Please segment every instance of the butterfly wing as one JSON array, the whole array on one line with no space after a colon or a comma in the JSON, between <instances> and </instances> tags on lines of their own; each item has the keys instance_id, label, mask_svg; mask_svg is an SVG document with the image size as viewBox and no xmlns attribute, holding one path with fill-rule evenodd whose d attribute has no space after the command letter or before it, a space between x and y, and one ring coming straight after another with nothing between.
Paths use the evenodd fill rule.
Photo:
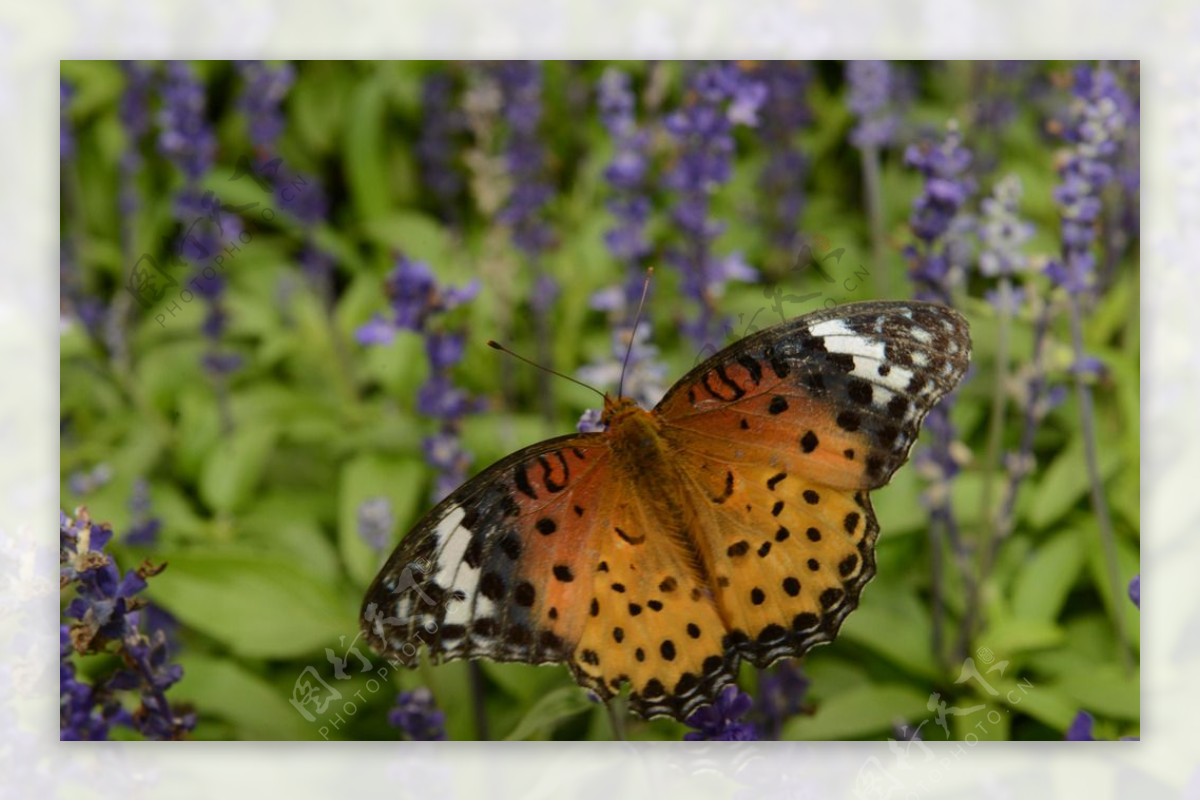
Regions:
<instances>
[{"instance_id":1,"label":"butterfly wing","mask_svg":"<svg viewBox=\"0 0 1200 801\"><path fill-rule=\"evenodd\" d=\"M850 305L796 319L744 339L704 362L677 383L656 408L703 520L701 545L715 584L716 600L737 651L757 665L804 653L814 645L831 640L874 572L874 545L880 529L866 492L883 485L905 460L928 411L961 380L970 359L968 323L950 308L914 302L883 302Z\"/></svg>"},{"instance_id":2,"label":"butterfly wing","mask_svg":"<svg viewBox=\"0 0 1200 801\"><path fill-rule=\"evenodd\" d=\"M607 449L598 433L553 438L515 453L483 471L446 498L403 539L366 593L362 614L363 629L375 650L414 665L423 645L434 663L462 657L538 663L567 661L579 637L581 620L577 614L585 589L573 577L591 570L588 542L598 499L603 499Z\"/></svg>"},{"instance_id":3,"label":"butterfly wing","mask_svg":"<svg viewBox=\"0 0 1200 801\"><path fill-rule=\"evenodd\" d=\"M474 657L532 663L567 662L577 681L607 700L629 682L632 709L647 717L663 713L684 717L732 680L736 659L725 647L726 628L717 613L710 590L693 579L684 558L669 548L656 547L656 527L627 478L613 470L603 434L561 437L527 448L488 468L442 502L398 546L366 594L362 615L364 631L374 649L407 665L416 664L423 647L433 662Z\"/></svg>"}]
</instances>

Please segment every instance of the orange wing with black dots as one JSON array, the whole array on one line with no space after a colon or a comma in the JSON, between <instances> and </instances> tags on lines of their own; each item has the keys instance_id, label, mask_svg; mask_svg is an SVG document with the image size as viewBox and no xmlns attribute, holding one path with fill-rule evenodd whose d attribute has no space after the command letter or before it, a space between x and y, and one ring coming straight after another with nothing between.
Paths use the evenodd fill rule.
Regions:
<instances>
[{"instance_id":1,"label":"orange wing with black dots","mask_svg":"<svg viewBox=\"0 0 1200 801\"><path fill-rule=\"evenodd\" d=\"M799 656L815 645L832 640L875 571L874 546L880 530L867 491L884 485L906 459L928 411L960 382L970 361L970 340L966 321L950 308L920 303L866 303L807 316L743 340L692 371L671 390L658 407L681 469L699 498L715 498L705 506L708 537L702 541L715 576L717 603L729 619L731 647L760 667L786 656Z\"/></svg>"},{"instance_id":2,"label":"orange wing with black dots","mask_svg":"<svg viewBox=\"0 0 1200 801\"><path fill-rule=\"evenodd\" d=\"M686 375L651 413L624 399L605 399L606 432L557 438L520 451L484 471L442 502L403 540L367 593L362 625L374 647L411 665L423 647L434 661L457 658L566 663L578 681L607 700L628 683L632 709L645 716L670 715L682 720L733 681L741 658L762 666L831 640L874 573L874 546L879 530L867 492L884 484L905 459L928 410L960 381L971 355L966 322L953 310L922 303L870 303L815 314L765 330L717 354Z\"/></svg>"}]
</instances>

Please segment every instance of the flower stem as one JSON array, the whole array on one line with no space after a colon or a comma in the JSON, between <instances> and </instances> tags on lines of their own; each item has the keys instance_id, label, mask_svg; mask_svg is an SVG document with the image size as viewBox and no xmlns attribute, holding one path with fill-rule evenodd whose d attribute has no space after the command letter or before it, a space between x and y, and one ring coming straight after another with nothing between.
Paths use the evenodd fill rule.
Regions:
<instances>
[{"instance_id":1,"label":"flower stem","mask_svg":"<svg viewBox=\"0 0 1200 801\"><path fill-rule=\"evenodd\" d=\"M1006 390L1008 377L1012 304L1012 288L1010 278L1006 275L1001 277L999 285L1000 299L999 323L996 348L996 357L988 438L985 458L981 499L980 541L983 545L984 567L991 568L987 555L990 544L996 539L996 530L999 524L998 515L993 508L996 475L1005 425ZM973 628L979 617L980 591L987 574L981 570L974 591L968 595L964 632L966 637L974 636Z\"/></svg>"},{"instance_id":2,"label":"flower stem","mask_svg":"<svg viewBox=\"0 0 1200 801\"><path fill-rule=\"evenodd\" d=\"M879 151L875 145L867 144L861 148L863 181L872 250L872 268L879 277L880 284L879 289L881 297L890 298L891 282L883 267L884 239L883 199L881 179Z\"/></svg>"},{"instance_id":3,"label":"flower stem","mask_svg":"<svg viewBox=\"0 0 1200 801\"><path fill-rule=\"evenodd\" d=\"M605 709L610 723L613 739L617 741L624 741L628 740L626 725L626 702L623 697L618 696L604 702Z\"/></svg>"},{"instance_id":4,"label":"flower stem","mask_svg":"<svg viewBox=\"0 0 1200 801\"><path fill-rule=\"evenodd\" d=\"M480 663L471 660L468 664L468 672L471 698L477 741L485 741L490 739L485 703L486 692L485 687L485 681Z\"/></svg>"},{"instance_id":5,"label":"flower stem","mask_svg":"<svg viewBox=\"0 0 1200 801\"><path fill-rule=\"evenodd\" d=\"M1117 549L1112 523L1104 493L1103 482L1098 463L1096 440L1096 427L1091 392L1081 371L1075 370L1075 377L1092 503L1096 515L1109 580L1113 615L1121 661L1128 672L1133 666L1123 612L1123 587L1120 581ZM1082 316L1079 297L1073 293L1070 297L1069 316L1072 341L1076 362L1081 362L1084 355L1082 325Z\"/></svg>"}]
</instances>

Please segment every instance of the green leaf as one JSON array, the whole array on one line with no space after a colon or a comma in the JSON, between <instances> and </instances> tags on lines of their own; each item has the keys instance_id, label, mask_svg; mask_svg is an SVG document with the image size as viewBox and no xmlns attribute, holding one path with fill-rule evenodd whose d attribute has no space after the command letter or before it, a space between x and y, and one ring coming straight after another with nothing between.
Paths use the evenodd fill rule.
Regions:
<instances>
[{"instance_id":1,"label":"green leaf","mask_svg":"<svg viewBox=\"0 0 1200 801\"><path fill-rule=\"evenodd\" d=\"M928 717L928 692L920 692L907 685L891 684L877 684L852 689L823 701L812 716L792 719L783 727L782 740L836 740L862 738L887 731L898 721L914 722Z\"/></svg>"},{"instance_id":2,"label":"green leaf","mask_svg":"<svg viewBox=\"0 0 1200 801\"><path fill-rule=\"evenodd\" d=\"M1139 670L1133 669L1126 672L1120 665L1109 663L1096 666L1086 666L1070 674L1066 674L1054 685L1058 691L1077 702L1079 708L1100 715L1138 721L1140 713L1140 687Z\"/></svg>"},{"instance_id":3,"label":"green leaf","mask_svg":"<svg viewBox=\"0 0 1200 801\"><path fill-rule=\"evenodd\" d=\"M530 709L505 739L515 741L547 736L557 725L566 720L591 709L594 705L579 686L569 686L560 688L541 697Z\"/></svg>"},{"instance_id":4,"label":"green leaf","mask_svg":"<svg viewBox=\"0 0 1200 801\"><path fill-rule=\"evenodd\" d=\"M413 259L439 266L439 274L445 274L447 263L452 260L453 247L445 229L427 215L413 211L389 213L385 216L364 221L363 228L366 235L387 251L398 251Z\"/></svg>"},{"instance_id":5,"label":"green leaf","mask_svg":"<svg viewBox=\"0 0 1200 801\"><path fill-rule=\"evenodd\" d=\"M183 678L168 693L172 702L186 701L192 703L202 716L221 718L236 726L235 740L299 740L316 739L318 735L316 726L305 721L289 702L286 694L229 658L217 659L186 649L178 659L183 668Z\"/></svg>"},{"instance_id":6,"label":"green leaf","mask_svg":"<svg viewBox=\"0 0 1200 801\"><path fill-rule=\"evenodd\" d=\"M1074 507L1089 490L1089 475L1086 462L1082 436L1076 436L1047 469L1040 483L1035 485L1034 499L1029 508L1028 523L1039 529L1045 528L1059 519ZM1099 471L1103 482L1112 477L1120 466L1121 457L1117 449L1098 447Z\"/></svg>"},{"instance_id":7,"label":"green leaf","mask_svg":"<svg viewBox=\"0 0 1200 801\"><path fill-rule=\"evenodd\" d=\"M1008 618L995 621L979 637L978 641L997 653L1010 655L1025 651L1049 648L1060 645L1064 638L1064 632L1051 622L1046 621Z\"/></svg>"},{"instance_id":8,"label":"green leaf","mask_svg":"<svg viewBox=\"0 0 1200 801\"><path fill-rule=\"evenodd\" d=\"M1057 619L1069 593L1083 567L1084 557L1079 538L1074 531L1066 531L1054 537L1041 546L1017 573L1014 583L1012 602L1012 612L1015 617L1034 621L1049 622Z\"/></svg>"},{"instance_id":9,"label":"green leaf","mask_svg":"<svg viewBox=\"0 0 1200 801\"><path fill-rule=\"evenodd\" d=\"M378 497L388 498L396 521L405 528L412 519L426 487L424 465L417 459L392 457L366 452L343 465L338 487L338 542L342 557L352 578L364 588L374 578L384 555L373 550L360 535L358 528L358 510L364 501Z\"/></svg>"},{"instance_id":10,"label":"green leaf","mask_svg":"<svg viewBox=\"0 0 1200 801\"><path fill-rule=\"evenodd\" d=\"M864 594L868 602L861 603L858 609L848 617L840 636L857 642L884 656L915 675L932 679L940 674L932 656L932 630L928 612L910 591L877 584L867 588Z\"/></svg>"},{"instance_id":11,"label":"green leaf","mask_svg":"<svg viewBox=\"0 0 1200 801\"><path fill-rule=\"evenodd\" d=\"M277 433L273 426L247 422L233 432L228 438L221 440L208 456L202 469L199 488L201 496L208 506L218 512L229 513L243 508L252 497L262 477L264 467L275 445Z\"/></svg>"},{"instance_id":12,"label":"green leaf","mask_svg":"<svg viewBox=\"0 0 1200 801\"><path fill-rule=\"evenodd\" d=\"M964 709L963 713L952 716L952 720L955 740L968 740L968 735L972 735L980 740L991 741L1006 741L1010 739L1012 714L1008 710L990 703L976 703L979 699L968 698L959 699L956 704ZM973 710L965 713L966 709ZM977 706L981 708L971 709Z\"/></svg>"},{"instance_id":13,"label":"green leaf","mask_svg":"<svg viewBox=\"0 0 1200 801\"><path fill-rule=\"evenodd\" d=\"M1114 590L1110 581L1108 565L1097 524L1093 519L1087 528L1080 528L1076 533L1087 556L1087 563L1093 583L1101 597L1110 620L1119 614L1123 617L1124 630L1131 645L1136 648L1140 641L1140 612L1128 597L1128 584L1140 571L1139 556L1134 547L1124 540L1116 540L1118 585Z\"/></svg>"},{"instance_id":14,"label":"green leaf","mask_svg":"<svg viewBox=\"0 0 1200 801\"><path fill-rule=\"evenodd\" d=\"M346 127L343 152L346 180L357 211L358 218L363 220L383 216L389 205L384 153L385 111L384 89L376 79L367 79L352 94Z\"/></svg>"},{"instance_id":15,"label":"green leaf","mask_svg":"<svg viewBox=\"0 0 1200 801\"><path fill-rule=\"evenodd\" d=\"M289 558L229 549L206 551L189 550L163 553L169 567L151 582L147 592L157 602L189 626L217 640L242 656L262 658L288 658L310 653L321 647L336 647L341 635L353 636L358 630L356 610L335 588Z\"/></svg>"}]
</instances>

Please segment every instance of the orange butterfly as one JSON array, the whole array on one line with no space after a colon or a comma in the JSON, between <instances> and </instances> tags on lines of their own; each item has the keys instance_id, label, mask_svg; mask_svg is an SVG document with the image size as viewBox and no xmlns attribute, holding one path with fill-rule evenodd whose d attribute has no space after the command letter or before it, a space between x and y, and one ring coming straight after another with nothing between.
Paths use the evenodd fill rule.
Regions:
<instances>
[{"instance_id":1,"label":"orange butterfly","mask_svg":"<svg viewBox=\"0 0 1200 801\"><path fill-rule=\"evenodd\" d=\"M559 437L530 446L494 464L439 503L398 546L365 596L363 630L376 650L411 666L424 646L434 662L460 658L568 664L578 682L608 700L629 683L631 709L646 717L669 715L682 720L734 681L741 658L761 667L831 641L874 573L874 546L879 530L867 492L884 485L906 458L928 410L959 383L970 360L970 339L966 319L949 308L920 302L878 302L850 305L797 318L749 336L712 356L677 382L652 412L641 409L630 398L605 396L602 432Z\"/></svg>"}]
</instances>

